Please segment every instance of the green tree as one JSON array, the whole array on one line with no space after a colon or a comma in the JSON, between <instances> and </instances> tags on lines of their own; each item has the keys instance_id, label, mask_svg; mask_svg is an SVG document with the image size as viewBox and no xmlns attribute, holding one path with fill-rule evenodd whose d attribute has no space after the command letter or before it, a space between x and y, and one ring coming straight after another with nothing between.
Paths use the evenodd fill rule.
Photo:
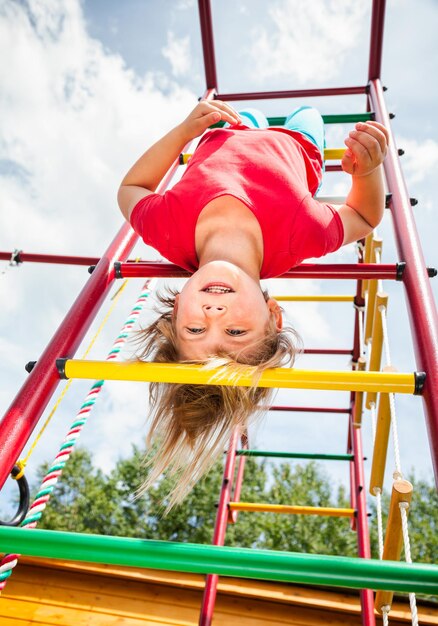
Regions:
<instances>
[{"instance_id":1,"label":"green tree","mask_svg":"<svg viewBox=\"0 0 438 626\"><path fill-rule=\"evenodd\" d=\"M108 475L93 467L90 452L80 448L75 450L43 516L39 527L78 532L200 543L211 543L222 479L223 461L216 463L210 472L192 490L182 504L165 516L166 497L172 485L165 475L154 487L140 497L135 496L148 471L144 463L144 450L134 447L131 456L120 460ZM350 519L302 515L284 515L240 512L236 523L227 526L226 545L233 545L291 551L352 556L357 555L357 536L350 529ZM344 508L350 506L342 486L334 493L329 478L317 463L268 465L248 457L246 461L245 476L241 497L242 501ZM438 562L438 522L436 514L438 498L434 485L411 477L414 487L414 495L409 518L413 561L434 563ZM370 522L373 556L377 556L375 505L371 500L372 517ZM45 463L39 470L39 485L48 468ZM384 495L383 509L387 511L389 497Z\"/></svg>"},{"instance_id":2,"label":"green tree","mask_svg":"<svg viewBox=\"0 0 438 626\"><path fill-rule=\"evenodd\" d=\"M265 514L263 541L260 546L268 549L349 556L357 556L357 541L356 534L350 530L350 518L344 518L309 515L285 515ZM350 504L347 500L343 488L339 488L336 497L333 496L330 480L315 461L304 465L283 463L273 471L273 483L267 495L267 501L279 504L289 503L295 505L322 507L350 508Z\"/></svg>"}]
</instances>

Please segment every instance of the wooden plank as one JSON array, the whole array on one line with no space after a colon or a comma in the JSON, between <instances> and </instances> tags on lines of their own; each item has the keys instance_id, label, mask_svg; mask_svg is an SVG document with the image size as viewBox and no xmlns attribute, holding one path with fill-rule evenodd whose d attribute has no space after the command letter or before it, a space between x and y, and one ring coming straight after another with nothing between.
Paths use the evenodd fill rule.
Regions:
<instances>
[{"instance_id":1,"label":"wooden plank","mask_svg":"<svg viewBox=\"0 0 438 626\"><path fill-rule=\"evenodd\" d=\"M40 624L54 626L113 626L144 626L164 624L197 626L203 580L200 576L147 571L139 570L134 572L129 568L121 568L120 576L116 575L119 568L98 566L84 567L70 563L68 567L54 566L52 561L42 568L40 560L35 560L39 565L21 564L9 582L0 601L0 616L10 617L11 604L6 611L3 600L15 601L16 626L26 626ZM316 625L345 623L360 624L360 605L356 594L335 592L299 586L238 579L220 579L220 589L215 615L214 626L256 626L268 623L273 625L290 624ZM409 608L407 603L394 603L391 619L392 624L410 624ZM438 611L432 607L419 607L421 624L438 626ZM1 626L10 625L0 619ZM67 615L66 621L60 621L63 615Z\"/></svg>"}]
</instances>

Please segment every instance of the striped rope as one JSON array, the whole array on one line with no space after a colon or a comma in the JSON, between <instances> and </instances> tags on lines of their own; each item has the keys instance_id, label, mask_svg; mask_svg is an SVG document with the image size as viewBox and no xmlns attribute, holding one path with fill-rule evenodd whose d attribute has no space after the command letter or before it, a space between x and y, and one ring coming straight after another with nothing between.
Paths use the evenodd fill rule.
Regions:
<instances>
[{"instance_id":1,"label":"striped rope","mask_svg":"<svg viewBox=\"0 0 438 626\"><path fill-rule=\"evenodd\" d=\"M393 479L398 480L403 478L400 453L397 420L397 416L395 404L395 395L390 392L389 397L390 414L394 456L395 471L393 473ZM409 533L407 515L407 509L409 504L402 502L400 508L406 562L412 563L411 557ZM386 307L380 305L379 310L381 315L383 336L383 341L386 364L391 366L391 356L386 311ZM418 617L416 601L416 595L410 592L409 598L412 622L412 626L418 626ZM376 251L376 261L380 263L380 254ZM382 290L381 284L378 290ZM380 538L379 540L379 552L380 550ZM387 607L388 614L390 607Z\"/></svg>"},{"instance_id":2,"label":"striped rope","mask_svg":"<svg viewBox=\"0 0 438 626\"><path fill-rule=\"evenodd\" d=\"M104 380L99 380L92 385L60 447L60 449L46 475L31 507L21 526L28 529L35 528L39 522L65 466L80 436L82 429L87 421L105 382ZM137 300L114 343L108 355L106 360L113 360L117 358L124 344L132 331L145 304L147 299L155 285L157 279L147 279ZM7 581L18 561L19 554L6 554L0 562L0 594L6 585Z\"/></svg>"}]
</instances>

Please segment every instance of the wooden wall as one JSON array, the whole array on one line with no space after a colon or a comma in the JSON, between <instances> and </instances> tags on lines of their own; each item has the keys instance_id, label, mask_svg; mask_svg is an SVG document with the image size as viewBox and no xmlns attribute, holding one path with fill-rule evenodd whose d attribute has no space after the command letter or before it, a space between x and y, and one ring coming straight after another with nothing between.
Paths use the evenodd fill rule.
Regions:
<instances>
[{"instance_id":1,"label":"wooden wall","mask_svg":"<svg viewBox=\"0 0 438 626\"><path fill-rule=\"evenodd\" d=\"M157 626L162 625L197 626L204 579L200 576L156 571L23 558L10 579L0 600L0 626ZM358 594L316 589L292 585L224 578L221 582L215 613L214 626L254 626L271 625L322 626L361 625ZM397 605L391 624L410 624L408 601ZM420 623L438 625L438 608L423 606L420 610Z\"/></svg>"}]
</instances>

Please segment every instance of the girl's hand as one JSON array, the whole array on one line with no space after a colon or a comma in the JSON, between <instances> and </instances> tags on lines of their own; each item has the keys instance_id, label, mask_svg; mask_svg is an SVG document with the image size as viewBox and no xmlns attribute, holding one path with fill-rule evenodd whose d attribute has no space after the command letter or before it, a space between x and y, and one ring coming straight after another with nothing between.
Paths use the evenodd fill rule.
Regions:
<instances>
[{"instance_id":1,"label":"girl's hand","mask_svg":"<svg viewBox=\"0 0 438 626\"><path fill-rule=\"evenodd\" d=\"M241 120L237 112L228 104L219 100L212 101L201 101L184 121L180 124L180 128L186 141L187 142L199 136L212 125L222 120L228 122L232 125L239 124Z\"/></svg>"},{"instance_id":2,"label":"girl's hand","mask_svg":"<svg viewBox=\"0 0 438 626\"><path fill-rule=\"evenodd\" d=\"M376 169L383 161L386 155L389 137L387 129L380 123L373 121L362 123L357 123L354 130L350 132L344 143L348 146L342 161L342 170L354 176L366 176Z\"/></svg>"}]
</instances>

